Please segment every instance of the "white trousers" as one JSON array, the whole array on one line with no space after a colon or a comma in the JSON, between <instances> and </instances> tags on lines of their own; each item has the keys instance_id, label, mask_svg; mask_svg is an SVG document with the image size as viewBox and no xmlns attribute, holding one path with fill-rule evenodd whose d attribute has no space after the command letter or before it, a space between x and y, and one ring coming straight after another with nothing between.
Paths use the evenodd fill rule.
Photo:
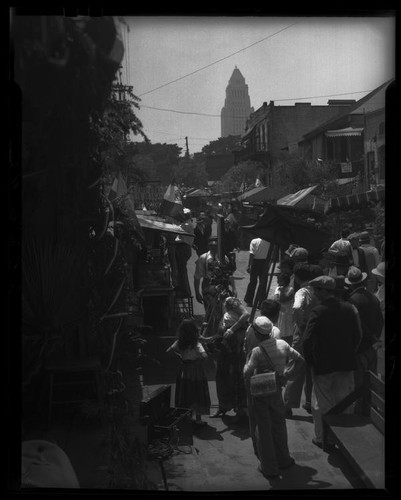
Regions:
<instances>
[{"instance_id":1,"label":"white trousers","mask_svg":"<svg viewBox=\"0 0 401 500\"><path fill-rule=\"evenodd\" d=\"M322 427L322 415L328 411L354 390L354 371L347 371L345 372L337 372L321 375L312 374L313 378L312 403L312 412L314 423L315 437L318 442L322 442L323 438ZM344 413L353 413L353 404L343 412Z\"/></svg>"}]
</instances>

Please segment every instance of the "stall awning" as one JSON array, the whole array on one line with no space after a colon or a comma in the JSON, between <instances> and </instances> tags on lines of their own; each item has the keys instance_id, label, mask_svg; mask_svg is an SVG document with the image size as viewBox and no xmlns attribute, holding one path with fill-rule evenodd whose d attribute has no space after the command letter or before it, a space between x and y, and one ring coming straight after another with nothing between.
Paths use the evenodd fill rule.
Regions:
<instances>
[{"instance_id":1,"label":"stall awning","mask_svg":"<svg viewBox=\"0 0 401 500\"><path fill-rule=\"evenodd\" d=\"M142 228L146 228L165 232L169 232L183 235L194 236L184 231L180 226L173 224L164 222L161 218L157 218L156 216L144 216L137 213L137 216L139 223Z\"/></svg>"},{"instance_id":2,"label":"stall awning","mask_svg":"<svg viewBox=\"0 0 401 500\"><path fill-rule=\"evenodd\" d=\"M325 132L326 137L340 137L357 136L361 136L362 133L364 129L362 128L357 128L349 127L347 128L335 130L329 130Z\"/></svg>"},{"instance_id":3,"label":"stall awning","mask_svg":"<svg viewBox=\"0 0 401 500\"><path fill-rule=\"evenodd\" d=\"M277 205L291 206L295 206L297 204L302 200L318 186L314 185L304 189L300 190L295 193L287 195L277 201Z\"/></svg>"},{"instance_id":4,"label":"stall awning","mask_svg":"<svg viewBox=\"0 0 401 500\"><path fill-rule=\"evenodd\" d=\"M383 201L385 198L385 190L383 189L377 190L372 190L357 194L353 194L340 197L332 198L330 199L328 209L338 208L344 208L357 205L371 201Z\"/></svg>"},{"instance_id":5,"label":"stall awning","mask_svg":"<svg viewBox=\"0 0 401 500\"><path fill-rule=\"evenodd\" d=\"M237 199L242 202L247 202L251 204L254 203L259 203L275 201L281 196L282 196L283 192L273 188L267 187L256 187L241 194Z\"/></svg>"}]
</instances>

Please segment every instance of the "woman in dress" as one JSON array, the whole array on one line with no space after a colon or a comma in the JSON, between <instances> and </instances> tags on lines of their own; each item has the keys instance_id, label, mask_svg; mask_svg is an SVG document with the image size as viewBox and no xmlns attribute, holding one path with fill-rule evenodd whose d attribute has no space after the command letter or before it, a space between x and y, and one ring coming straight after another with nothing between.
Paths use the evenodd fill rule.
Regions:
<instances>
[{"instance_id":1,"label":"woman in dress","mask_svg":"<svg viewBox=\"0 0 401 500\"><path fill-rule=\"evenodd\" d=\"M217 410L210 418L222 417L227 412L234 408L237 419L241 418L245 415L247 406L245 389L242 371L245 363L245 359L243 349L243 344L250 314L242 303L240 299L233 297L226 297L224 304L224 314L222 318L217 336L218 353L216 363L216 387L219 405Z\"/></svg>"},{"instance_id":2,"label":"woman in dress","mask_svg":"<svg viewBox=\"0 0 401 500\"><path fill-rule=\"evenodd\" d=\"M176 378L175 399L175 407L192 409L192 417L195 425L207 425L202 420L202 415L209 415L210 411L210 396L208 383L204 369L204 362L207 357L205 350L199 340L199 330L194 320L190 319L184 319L180 325L177 332L177 339L167 350L167 352L172 351L180 357L182 362Z\"/></svg>"}]
</instances>

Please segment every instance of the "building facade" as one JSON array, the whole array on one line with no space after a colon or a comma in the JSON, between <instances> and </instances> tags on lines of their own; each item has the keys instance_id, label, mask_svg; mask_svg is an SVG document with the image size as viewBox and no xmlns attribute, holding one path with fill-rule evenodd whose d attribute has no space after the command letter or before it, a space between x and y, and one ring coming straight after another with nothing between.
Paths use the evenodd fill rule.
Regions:
<instances>
[{"instance_id":1,"label":"building facade","mask_svg":"<svg viewBox=\"0 0 401 500\"><path fill-rule=\"evenodd\" d=\"M345 107L350 107L351 103L342 101L329 101L328 105L313 106L309 103L296 103L290 106L276 106L273 100L269 104L265 101L262 106L250 115L246 125L246 131L242 139L242 150L235 153L235 163L248 160L260 162L263 166L264 174L264 182L266 186L280 188L280 181L276 173L280 171L280 165L284 151L293 154L298 154L298 144L305 133L344 111Z\"/></svg>"},{"instance_id":2,"label":"building facade","mask_svg":"<svg viewBox=\"0 0 401 500\"><path fill-rule=\"evenodd\" d=\"M224 106L221 111L221 137L236 136L240 136L244 135L246 122L252 112L254 111L250 104L250 99L248 90L248 86L245 82L245 79L236 65L226 88L226 96Z\"/></svg>"},{"instance_id":3,"label":"building facade","mask_svg":"<svg viewBox=\"0 0 401 500\"><path fill-rule=\"evenodd\" d=\"M391 79L358 101L336 118L330 120L304 134L303 140L298 143L303 156L313 160L320 159L324 161L331 161L337 164L338 172L338 178L358 178L358 191L368 190L379 184L385 185L385 119L386 89L392 81Z\"/></svg>"}]
</instances>

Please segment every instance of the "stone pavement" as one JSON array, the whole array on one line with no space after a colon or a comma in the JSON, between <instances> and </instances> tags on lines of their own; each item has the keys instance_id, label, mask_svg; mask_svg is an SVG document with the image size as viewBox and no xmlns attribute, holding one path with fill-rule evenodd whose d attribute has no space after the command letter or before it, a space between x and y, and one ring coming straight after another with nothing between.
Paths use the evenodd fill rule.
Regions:
<instances>
[{"instance_id":1,"label":"stone pavement","mask_svg":"<svg viewBox=\"0 0 401 500\"><path fill-rule=\"evenodd\" d=\"M293 410L294 417L287 420L290 451L296 462L294 466L283 473L281 479L270 482L257 471L258 461L254 453L247 423L234 423L233 412L228 413L223 419L204 418L208 425L195 434L192 446L178 446L172 456L163 462L168 491L207 492L221 492L256 491L274 489L290 490L335 489L343 490L363 487L338 450L328 454L312 444L313 425L311 416L301 408ZM151 392L163 384L172 384L171 406L174 406L174 390L175 374L178 369L178 360L165 357L165 349L175 340L170 331L166 334L153 339L149 350L155 353L163 366L162 371L154 370L144 372L145 392ZM248 281L248 275L245 271L249 252L242 251L237 254L237 270L235 274L238 297L243 299ZM208 378L212 405L212 411L218 406L214 377L215 371L214 360L208 359L205 369ZM153 480L159 489L166 489L160 468L153 465ZM196 256L192 256L188 264L188 270L191 286ZM203 306L194 301L194 313L196 317L204 314ZM269 296L275 290L276 281L274 277Z\"/></svg>"}]
</instances>

